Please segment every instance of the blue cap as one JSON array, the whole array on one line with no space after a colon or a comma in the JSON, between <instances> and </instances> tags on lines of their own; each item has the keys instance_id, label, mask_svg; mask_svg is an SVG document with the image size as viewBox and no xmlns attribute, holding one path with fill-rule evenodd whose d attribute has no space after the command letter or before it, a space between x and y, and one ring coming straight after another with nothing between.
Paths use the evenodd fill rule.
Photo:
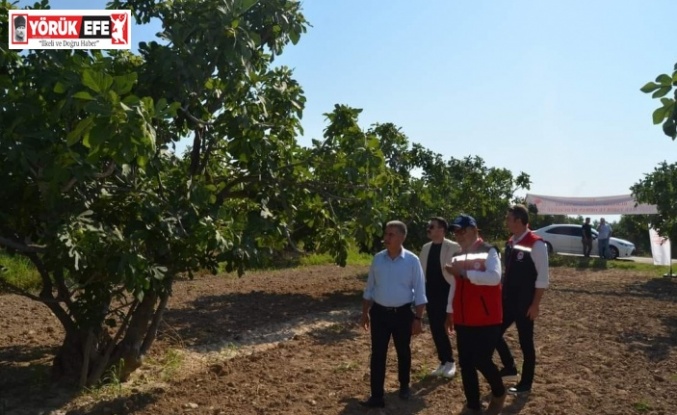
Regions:
<instances>
[{"instance_id":1,"label":"blue cap","mask_svg":"<svg viewBox=\"0 0 677 415\"><path fill-rule=\"evenodd\" d=\"M471 216L463 214L457 216L451 224L450 227L457 229L461 229L469 227L473 227L477 228L477 224L475 219Z\"/></svg>"}]
</instances>

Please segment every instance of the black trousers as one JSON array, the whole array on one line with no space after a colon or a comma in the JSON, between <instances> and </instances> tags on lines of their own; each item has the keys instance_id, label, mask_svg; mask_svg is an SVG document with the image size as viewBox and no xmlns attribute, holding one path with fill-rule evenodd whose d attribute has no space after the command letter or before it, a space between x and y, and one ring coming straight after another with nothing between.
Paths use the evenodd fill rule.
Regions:
<instances>
[{"instance_id":1,"label":"black trousers","mask_svg":"<svg viewBox=\"0 0 677 415\"><path fill-rule=\"evenodd\" d=\"M583 251L585 257L589 257L591 253L592 247L592 239L582 239Z\"/></svg>"},{"instance_id":2,"label":"black trousers","mask_svg":"<svg viewBox=\"0 0 677 415\"><path fill-rule=\"evenodd\" d=\"M501 335L496 349L500 357L503 366L507 368L515 368L515 360L504 338L505 331L514 323L516 324L520 346L523 356L523 361L521 377L519 383L529 387L532 385L535 371L536 357L534 342L534 322L526 314L529 307L523 307L515 306L513 301L504 299L503 316L503 323L501 327Z\"/></svg>"},{"instance_id":3,"label":"black trousers","mask_svg":"<svg viewBox=\"0 0 677 415\"><path fill-rule=\"evenodd\" d=\"M384 395L384 387L387 355L390 338L393 338L398 360L398 377L401 388L409 387L410 380L411 358L410 342L412 334L411 330L414 314L409 304L396 308L387 308L374 303L369 311L370 317L371 346L370 375L371 396L376 399L382 399Z\"/></svg>"},{"instance_id":4,"label":"black trousers","mask_svg":"<svg viewBox=\"0 0 677 415\"><path fill-rule=\"evenodd\" d=\"M446 321L447 315L446 311L448 298L448 289L447 296L437 296L433 293L428 294L428 301L426 308L431 332L439 360L441 364L448 362L454 362L451 343L448 335L446 331Z\"/></svg>"},{"instance_id":5,"label":"black trousers","mask_svg":"<svg viewBox=\"0 0 677 415\"><path fill-rule=\"evenodd\" d=\"M500 335L501 325L483 326L476 327L455 325L457 341L458 356L465 395L468 407L472 409L481 409L479 381L477 371L481 373L489 383L493 396L502 396L506 392L503 381L498 369L491 359Z\"/></svg>"}]
</instances>

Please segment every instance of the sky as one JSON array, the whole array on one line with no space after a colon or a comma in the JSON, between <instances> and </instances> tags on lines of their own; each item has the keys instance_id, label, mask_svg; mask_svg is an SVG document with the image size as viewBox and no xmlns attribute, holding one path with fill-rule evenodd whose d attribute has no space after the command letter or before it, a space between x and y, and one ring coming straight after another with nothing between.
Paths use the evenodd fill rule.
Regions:
<instances>
[{"instance_id":1,"label":"sky","mask_svg":"<svg viewBox=\"0 0 677 415\"><path fill-rule=\"evenodd\" d=\"M290 45L275 63L290 66L308 98L303 120L305 135L298 140L308 146L312 138L320 138L327 124L324 115L338 103L364 109L359 122L365 130L373 123L393 122L413 141L447 157L481 156L488 166L529 173L532 183L529 193L559 196L604 196L630 194L629 188L663 161L676 162L677 144L651 123L651 114L660 103L638 89L661 73L671 72L677 59L674 48L674 26L669 16L677 16L677 0L548 0L428 0L420 3L407 0L307 0L303 2L303 11L312 26L297 45ZM52 9L104 9L105 0L51 0ZM133 42L152 39L159 28L158 24L132 28Z\"/></svg>"}]
</instances>

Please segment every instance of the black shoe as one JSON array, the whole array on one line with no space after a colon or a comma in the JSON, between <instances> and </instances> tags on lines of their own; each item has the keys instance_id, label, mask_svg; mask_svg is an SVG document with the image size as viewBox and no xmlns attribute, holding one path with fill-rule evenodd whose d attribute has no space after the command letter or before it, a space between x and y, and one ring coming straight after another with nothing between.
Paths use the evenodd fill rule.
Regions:
<instances>
[{"instance_id":1,"label":"black shoe","mask_svg":"<svg viewBox=\"0 0 677 415\"><path fill-rule=\"evenodd\" d=\"M498 371L502 378L515 378L518 376L518 372L516 368L514 367L511 368L505 367Z\"/></svg>"},{"instance_id":2,"label":"black shoe","mask_svg":"<svg viewBox=\"0 0 677 415\"><path fill-rule=\"evenodd\" d=\"M360 405L364 407L371 408L383 408L385 407L385 403L383 399L381 397L380 399L371 397L368 400L360 402Z\"/></svg>"},{"instance_id":3,"label":"black shoe","mask_svg":"<svg viewBox=\"0 0 677 415\"><path fill-rule=\"evenodd\" d=\"M514 395L529 393L531 390L531 386L529 385L524 385L519 383L513 387L508 388L508 393Z\"/></svg>"},{"instance_id":4,"label":"black shoe","mask_svg":"<svg viewBox=\"0 0 677 415\"><path fill-rule=\"evenodd\" d=\"M402 400L409 400L411 396L411 391L409 387L405 387L407 388L401 388L399 392L399 398Z\"/></svg>"}]
</instances>

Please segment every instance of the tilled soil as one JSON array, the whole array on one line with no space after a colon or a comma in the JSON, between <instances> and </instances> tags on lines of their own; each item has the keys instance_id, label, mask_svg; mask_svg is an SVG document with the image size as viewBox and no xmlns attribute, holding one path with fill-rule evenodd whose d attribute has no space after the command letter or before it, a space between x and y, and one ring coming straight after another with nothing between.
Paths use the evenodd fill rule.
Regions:
<instances>
[{"instance_id":1,"label":"tilled soil","mask_svg":"<svg viewBox=\"0 0 677 415\"><path fill-rule=\"evenodd\" d=\"M426 375L438 364L429 331L413 339L412 400L399 401L395 353L391 345L386 383L386 409L367 411L357 403L369 394L369 335L358 326L366 268L320 266L249 274L241 278L208 276L191 281L177 281L165 322L146 367L140 369L131 382L73 396L48 385L48 366L63 333L46 307L12 295L0 295L0 414L46 414L59 415L102 414L257 414L457 414L464 402L460 379L444 380ZM552 268L551 285L543 301L536 331L538 365L532 394L522 398L509 397L504 414L677 414L677 282L629 271L599 271ZM519 360L520 356L514 328L506 335ZM481 380L483 394L488 394L487 383Z\"/></svg>"}]
</instances>

